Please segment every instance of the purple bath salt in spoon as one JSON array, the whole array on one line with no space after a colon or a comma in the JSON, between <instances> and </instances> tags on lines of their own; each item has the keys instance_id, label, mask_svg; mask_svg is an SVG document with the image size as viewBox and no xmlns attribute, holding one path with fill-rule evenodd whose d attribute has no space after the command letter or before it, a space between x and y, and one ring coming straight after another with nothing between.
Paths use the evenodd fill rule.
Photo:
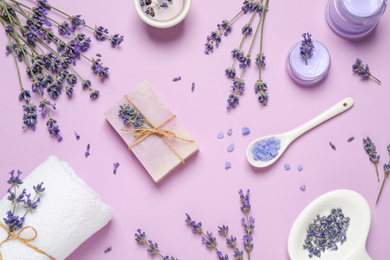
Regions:
<instances>
[{"instance_id":1,"label":"purple bath salt in spoon","mask_svg":"<svg viewBox=\"0 0 390 260\"><path fill-rule=\"evenodd\" d=\"M261 168L266 167L274 163L283 153L292 142L297 138L306 132L310 130L316 126L341 113L347 110L353 106L354 100L350 97L349 97L342 100L321 114L314 118L308 122L296 128L285 133L275 135L271 135L259 138L250 143L247 149L247 159L250 164L255 167ZM252 151L257 149L252 149L260 142L264 142L272 137L276 140L280 140L280 149L277 150L277 155L271 159L267 161L261 160L256 160L256 154L253 154Z\"/></svg>"}]
</instances>

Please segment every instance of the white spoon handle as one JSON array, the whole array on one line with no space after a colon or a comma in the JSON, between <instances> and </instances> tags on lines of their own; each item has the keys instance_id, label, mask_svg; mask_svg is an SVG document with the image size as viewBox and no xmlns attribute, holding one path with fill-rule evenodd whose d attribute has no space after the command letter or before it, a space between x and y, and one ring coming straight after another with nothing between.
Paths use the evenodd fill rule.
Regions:
<instances>
[{"instance_id":1,"label":"white spoon handle","mask_svg":"<svg viewBox=\"0 0 390 260\"><path fill-rule=\"evenodd\" d=\"M288 132L292 139L290 140L292 141L309 130L329 119L347 110L353 106L354 102L354 100L350 97L349 97L342 100L330 108L311 120L304 124Z\"/></svg>"}]
</instances>

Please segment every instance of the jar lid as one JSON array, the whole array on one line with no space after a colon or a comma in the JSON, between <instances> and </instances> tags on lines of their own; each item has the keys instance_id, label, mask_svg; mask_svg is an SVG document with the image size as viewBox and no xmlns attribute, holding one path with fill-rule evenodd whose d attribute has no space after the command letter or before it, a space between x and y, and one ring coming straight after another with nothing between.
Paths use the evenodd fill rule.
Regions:
<instances>
[{"instance_id":1,"label":"jar lid","mask_svg":"<svg viewBox=\"0 0 390 260\"><path fill-rule=\"evenodd\" d=\"M286 64L286 68L288 73L293 80L299 84L306 85L313 85L318 82L325 78L329 71L331 62L330 55L327 49L323 44L318 41L313 40L314 47L313 52L313 56L308 59L308 64L306 65L305 59L302 59L300 49L301 45L301 41L297 42L290 48L287 59Z\"/></svg>"}]
</instances>

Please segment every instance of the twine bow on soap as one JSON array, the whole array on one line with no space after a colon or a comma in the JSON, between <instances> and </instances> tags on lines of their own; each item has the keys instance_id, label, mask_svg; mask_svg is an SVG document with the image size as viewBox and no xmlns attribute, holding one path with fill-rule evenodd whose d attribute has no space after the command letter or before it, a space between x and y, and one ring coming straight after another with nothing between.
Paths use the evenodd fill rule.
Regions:
<instances>
[{"instance_id":1,"label":"twine bow on soap","mask_svg":"<svg viewBox=\"0 0 390 260\"><path fill-rule=\"evenodd\" d=\"M28 242L32 241L37 237L38 233L33 227L29 226L27 226L21 229L18 233L10 232L9 231L7 227L0 222L0 225L4 230L8 232L9 236L8 238L4 240L0 243L0 247L6 242L14 239L18 240L24 244L25 245L33 249L37 252L42 254L45 255L52 260L54 260L56 259L52 257L46 253L34 246L28 243ZM27 229L31 229L35 233L33 237L31 238L24 239L20 237L20 234ZM0 253L0 260L4 259L2 257L1 251Z\"/></svg>"},{"instance_id":2,"label":"twine bow on soap","mask_svg":"<svg viewBox=\"0 0 390 260\"><path fill-rule=\"evenodd\" d=\"M149 136L149 135L154 134L162 138L168 145L181 161L184 165L185 162L175 149L169 142L166 138L167 137L173 138L188 142L194 142L194 140L191 140L178 137L174 132L165 129L159 128L162 126L166 123L177 116L173 115L168 118L163 122L156 127L151 123L151 122L145 115L134 103L126 94L125 96L128 100L139 112L143 114L144 118L152 128L143 128L125 129L121 129L122 131L133 132L131 131L138 132L133 136L136 137L142 137L139 139L134 143L128 147L130 149L137 144L142 141Z\"/></svg>"}]
</instances>

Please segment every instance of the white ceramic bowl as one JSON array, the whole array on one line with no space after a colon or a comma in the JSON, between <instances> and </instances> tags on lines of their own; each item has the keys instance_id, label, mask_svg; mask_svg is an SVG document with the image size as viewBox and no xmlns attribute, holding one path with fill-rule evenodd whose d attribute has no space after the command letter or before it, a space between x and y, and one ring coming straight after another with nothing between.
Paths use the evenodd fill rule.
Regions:
<instances>
[{"instance_id":1,"label":"white ceramic bowl","mask_svg":"<svg viewBox=\"0 0 390 260\"><path fill-rule=\"evenodd\" d=\"M172 19L165 21L158 21L151 18L145 14L143 9L140 5L140 1L138 0L134 0L134 2L135 8L140 18L146 23L154 27L159 28L167 28L172 27L176 25L182 21L187 15L189 11L191 6L192 0L184 0L183 5L182 11L175 17Z\"/></svg>"},{"instance_id":2,"label":"white ceramic bowl","mask_svg":"<svg viewBox=\"0 0 390 260\"><path fill-rule=\"evenodd\" d=\"M299 215L293 225L290 231L288 241L288 252L291 260L300 260L313 259L318 257L308 258L309 251L303 249L303 244L306 237L306 230L309 224L313 222L317 215L324 216L330 214L332 208L341 208L345 216L350 218L350 223L349 228L346 234L347 240L343 245L340 245L337 251L328 250L321 254L321 260L372 260L367 253L365 246L371 223L371 214L369 206L367 202L359 193L349 190L334 190L319 197L309 204Z\"/></svg>"}]
</instances>

